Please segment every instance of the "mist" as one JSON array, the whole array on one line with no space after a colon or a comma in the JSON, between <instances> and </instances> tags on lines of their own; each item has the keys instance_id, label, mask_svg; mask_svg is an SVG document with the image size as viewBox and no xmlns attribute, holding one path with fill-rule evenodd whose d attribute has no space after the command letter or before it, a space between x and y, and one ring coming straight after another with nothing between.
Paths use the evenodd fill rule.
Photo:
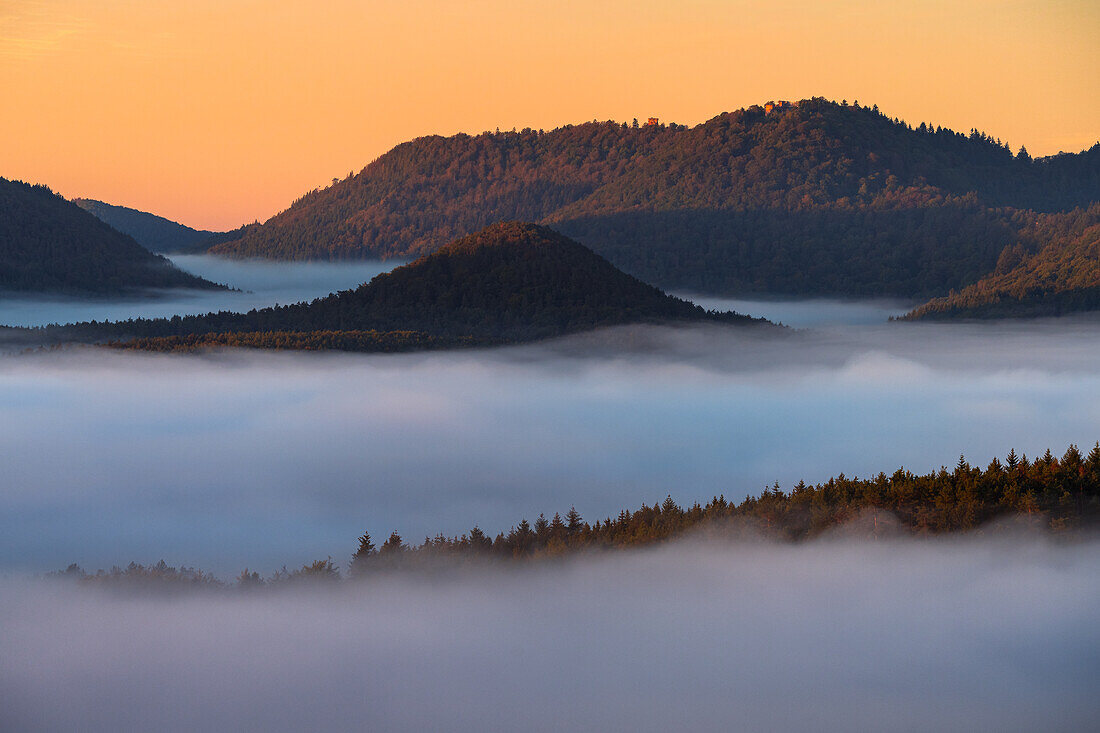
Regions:
<instances>
[{"instance_id":1,"label":"mist","mask_svg":"<svg viewBox=\"0 0 1100 733\"><path fill-rule=\"evenodd\" d=\"M123 595L41 581L0 580L0 727L11 730L535 730L1077 731L1091 729L1099 715L1100 637L1094 615L1100 604L1100 542L1055 543L1040 536L992 534L947 540L713 545L685 542L655 550L602 555L598 558L433 579L394 577L301 591L197 594L172 598Z\"/></svg>"},{"instance_id":2,"label":"mist","mask_svg":"<svg viewBox=\"0 0 1100 733\"><path fill-rule=\"evenodd\" d=\"M738 298L729 298L681 292L677 296L693 302L709 310L730 311L766 318L774 322L797 328L803 328L844 325L868 325L885 323L890 317L904 315L923 302L894 299L836 299L828 298L786 299L780 297Z\"/></svg>"},{"instance_id":3,"label":"mist","mask_svg":"<svg viewBox=\"0 0 1100 733\"><path fill-rule=\"evenodd\" d=\"M275 262L260 260L231 260L208 255L173 255L168 258L181 269L216 283L227 285L237 291L169 290L152 293L145 297L105 298L76 298L55 296L7 297L0 299L0 325L29 327L94 320L125 320L131 318L157 318L222 311L246 312L251 309L309 301L336 291L350 289L400 265L402 261L308 262Z\"/></svg>"},{"instance_id":4,"label":"mist","mask_svg":"<svg viewBox=\"0 0 1100 733\"><path fill-rule=\"evenodd\" d=\"M903 467L921 474L955 462L960 454L980 466L1012 449L1033 456L1075 443L1087 450L1100 435L1100 320L1086 319L992 324L890 324L781 333L739 328L621 327L523 347L397 355L303 354L240 351L188 356L135 354L83 348L0 359L0 459L5 467L0 499L0 569L39 572L79 563L87 569L160 560L233 576L245 566L264 572L330 556L343 565L364 529L381 538L396 530L412 543L438 533L461 535L476 524L489 534L574 506L589 522L671 496L686 506L722 494L736 501L777 481L787 490L800 479L816 483L838 474L871 476Z\"/></svg>"}]
</instances>

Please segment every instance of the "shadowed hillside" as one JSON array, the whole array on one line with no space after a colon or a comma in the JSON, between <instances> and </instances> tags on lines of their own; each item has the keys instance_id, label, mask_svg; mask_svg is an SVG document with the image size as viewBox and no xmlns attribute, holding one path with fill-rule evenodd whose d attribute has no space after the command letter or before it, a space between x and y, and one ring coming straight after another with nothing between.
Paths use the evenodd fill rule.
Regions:
<instances>
[{"instance_id":1,"label":"shadowed hillside","mask_svg":"<svg viewBox=\"0 0 1100 733\"><path fill-rule=\"evenodd\" d=\"M117 230L130 236L149 251L160 253L179 253L205 250L208 246L203 242L220 233L202 230L197 230L159 216L127 207L117 206L94 200L77 198L73 202Z\"/></svg>"},{"instance_id":2,"label":"shadowed hillside","mask_svg":"<svg viewBox=\"0 0 1100 733\"><path fill-rule=\"evenodd\" d=\"M136 294L146 290L164 288L218 288L222 287L179 270L163 257L151 253L129 237L113 229L78 206L51 192L48 188L0 178L0 291L17 291L23 293L57 293L75 295L103 295Z\"/></svg>"}]
</instances>

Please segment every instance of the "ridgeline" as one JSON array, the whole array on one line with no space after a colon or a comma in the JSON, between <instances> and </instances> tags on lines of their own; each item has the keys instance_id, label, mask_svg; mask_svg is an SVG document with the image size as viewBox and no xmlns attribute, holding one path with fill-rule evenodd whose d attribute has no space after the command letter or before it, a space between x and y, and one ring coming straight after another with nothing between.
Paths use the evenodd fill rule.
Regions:
<instances>
[{"instance_id":1,"label":"ridgeline","mask_svg":"<svg viewBox=\"0 0 1100 733\"><path fill-rule=\"evenodd\" d=\"M173 288L217 289L223 287L179 270L166 259L145 249L130 237L115 230L78 206L51 192L49 188L0 178L0 297L5 292L58 294L80 296L138 295L154 289Z\"/></svg>"},{"instance_id":2,"label":"ridgeline","mask_svg":"<svg viewBox=\"0 0 1100 733\"><path fill-rule=\"evenodd\" d=\"M924 123L914 127L871 108L816 98L768 110L758 106L723 114L696 127L588 122L546 132L533 130L419 138L398 146L349 178L308 194L262 225L245 228L211 248L218 255L280 259L343 259L419 256L496 221L513 219L542 222L588 246L626 272L663 288L733 295L752 294L936 297L965 288L992 274L1005 253L1022 246L1035 253L1026 232L1043 229L1043 214L1065 212L1100 201L1100 143L1085 152L1035 159L975 130L966 135Z\"/></svg>"},{"instance_id":3,"label":"ridgeline","mask_svg":"<svg viewBox=\"0 0 1100 733\"><path fill-rule=\"evenodd\" d=\"M176 253L203 252L215 243L214 237L222 233L195 229L153 214L130 208L88 199L78 198L71 201L118 231L130 236L142 246L155 253Z\"/></svg>"}]
</instances>

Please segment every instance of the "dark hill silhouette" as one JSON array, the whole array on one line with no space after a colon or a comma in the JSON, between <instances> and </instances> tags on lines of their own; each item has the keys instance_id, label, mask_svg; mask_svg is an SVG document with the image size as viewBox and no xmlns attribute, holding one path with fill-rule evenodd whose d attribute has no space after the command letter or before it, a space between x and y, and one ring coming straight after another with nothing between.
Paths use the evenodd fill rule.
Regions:
<instances>
[{"instance_id":1,"label":"dark hill silhouette","mask_svg":"<svg viewBox=\"0 0 1100 733\"><path fill-rule=\"evenodd\" d=\"M1100 200L1100 144L1083 153L1034 159L976 131L966 135L922 123L915 128L865 107L812 99L769 115L759 106L724 114L693 128L675 125L633 127L614 123L588 123L552 130L423 137L397 146L352 177L307 195L264 224L212 247L217 254L280 259L338 259L421 255L495 221L513 219L540 221L594 249L626 272L659 286L729 294L752 293L934 296L969 285L993 270L1003 250L1016 244L1019 228L1016 210L1054 213Z\"/></svg>"},{"instance_id":2,"label":"dark hill silhouette","mask_svg":"<svg viewBox=\"0 0 1100 733\"><path fill-rule=\"evenodd\" d=\"M669 295L622 272L585 247L548 228L531 223L497 223L397 269L377 276L367 284L306 303L257 310L244 314L222 313L180 318L130 321L116 324L80 324L46 331L54 339L98 340L151 337L155 340L134 344L142 348L159 349L220 344L305 348L311 343L337 344L336 348L374 350L384 335L394 349L532 340L625 323L712 320L733 323L767 323L734 313L713 313ZM316 338L303 339L302 334L316 334Z\"/></svg>"},{"instance_id":3,"label":"dark hill silhouette","mask_svg":"<svg viewBox=\"0 0 1100 733\"><path fill-rule=\"evenodd\" d=\"M109 204L91 199L76 198L71 201L117 230L128 235L148 250L158 253L182 253L204 251L211 245L203 243L221 233L195 229L159 216L131 208Z\"/></svg>"},{"instance_id":4,"label":"dark hill silhouette","mask_svg":"<svg viewBox=\"0 0 1100 733\"><path fill-rule=\"evenodd\" d=\"M0 178L0 293L7 291L94 295L138 294L145 290L165 288L218 288L222 287L177 269L167 260L146 250L130 237L115 230L78 206L51 192L49 188Z\"/></svg>"}]
</instances>

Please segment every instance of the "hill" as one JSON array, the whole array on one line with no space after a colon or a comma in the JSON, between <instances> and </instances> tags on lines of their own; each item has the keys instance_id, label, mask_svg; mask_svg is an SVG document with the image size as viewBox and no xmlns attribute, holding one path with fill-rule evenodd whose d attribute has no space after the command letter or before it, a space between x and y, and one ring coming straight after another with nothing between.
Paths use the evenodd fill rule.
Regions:
<instances>
[{"instance_id":1,"label":"hill","mask_svg":"<svg viewBox=\"0 0 1100 733\"><path fill-rule=\"evenodd\" d=\"M102 295L135 294L145 290L165 288L217 288L222 287L177 269L168 260L145 249L130 237L115 230L78 206L51 192L49 188L0 178L0 291L45 292L79 295Z\"/></svg>"},{"instance_id":2,"label":"hill","mask_svg":"<svg viewBox=\"0 0 1100 733\"><path fill-rule=\"evenodd\" d=\"M1057 316L1076 311L1100 310L1100 204L1094 204L1086 210L1080 209L1064 214L1043 215L1029 220L1021 229L1019 243L1004 251L994 272L961 291L931 300L905 316L909 320L925 319Z\"/></svg>"},{"instance_id":3,"label":"hill","mask_svg":"<svg viewBox=\"0 0 1100 733\"><path fill-rule=\"evenodd\" d=\"M540 221L594 249L624 271L665 288L732 294L762 292L807 295L884 295L930 297L966 287L993 270L1002 252L1018 242L1017 210L1055 213L1100 200L1100 144L1083 153L1034 159L974 130L967 135L922 123L915 128L870 108L811 99L769 112L757 106L722 115L692 128L676 125L635 126L594 122L557 129L419 138L397 146L356 174L325 189L311 192L271 219L211 248L226 256L284 259L342 259L420 255L493 222L510 219Z\"/></svg>"},{"instance_id":4,"label":"hill","mask_svg":"<svg viewBox=\"0 0 1100 733\"><path fill-rule=\"evenodd\" d=\"M714 320L735 323L763 323L735 313L716 314L671 296L620 271L587 248L543 226L523 223L499 223L448 245L409 264L375 277L370 283L306 303L252 311L246 314L222 313L172 319L138 320L115 324L80 324L48 332L62 338L113 340L142 337L131 346L155 350L191 349L208 345L242 345L277 348L341 348L356 350L384 350L526 341L623 323Z\"/></svg>"},{"instance_id":5,"label":"hill","mask_svg":"<svg viewBox=\"0 0 1100 733\"><path fill-rule=\"evenodd\" d=\"M114 205L90 199L76 198L71 201L118 231L128 235L148 250L158 253L179 253L205 251L209 246L202 244L207 240L222 233L195 229L153 214L126 207Z\"/></svg>"}]
</instances>

